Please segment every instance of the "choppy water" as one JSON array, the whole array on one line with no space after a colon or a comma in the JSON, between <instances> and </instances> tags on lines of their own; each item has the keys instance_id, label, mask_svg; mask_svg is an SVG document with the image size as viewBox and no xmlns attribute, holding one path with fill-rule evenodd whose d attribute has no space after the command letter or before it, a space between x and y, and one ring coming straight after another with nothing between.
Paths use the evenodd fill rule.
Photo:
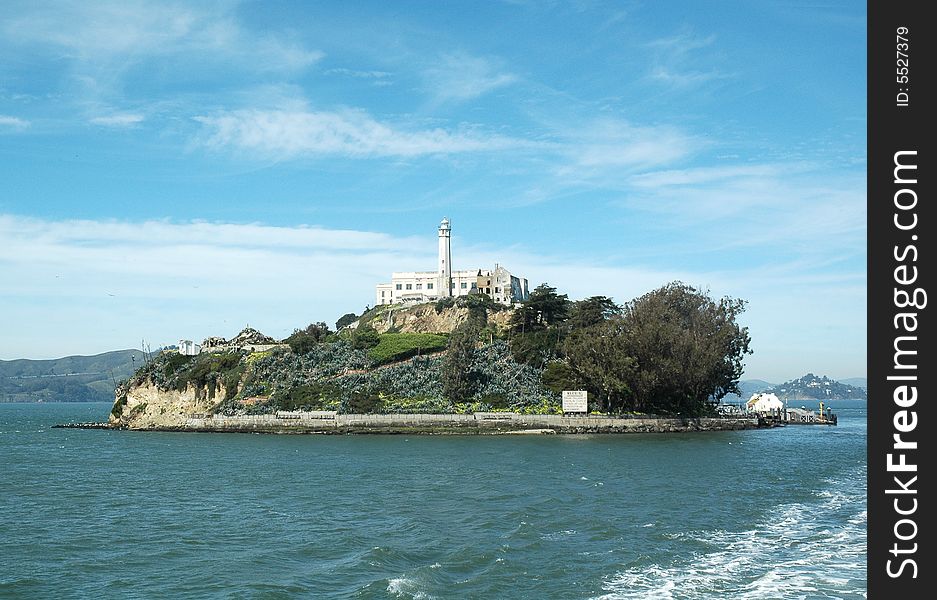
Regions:
<instances>
[{"instance_id":1,"label":"choppy water","mask_svg":"<svg viewBox=\"0 0 937 600\"><path fill-rule=\"evenodd\" d=\"M665 435L527 437L305 436L147 433L50 429L56 422L103 420L110 407L104 404L0 405L0 597L45 598L689 598L865 598L866 435L864 403L839 408L839 427L788 427L776 430Z\"/></svg>"}]
</instances>

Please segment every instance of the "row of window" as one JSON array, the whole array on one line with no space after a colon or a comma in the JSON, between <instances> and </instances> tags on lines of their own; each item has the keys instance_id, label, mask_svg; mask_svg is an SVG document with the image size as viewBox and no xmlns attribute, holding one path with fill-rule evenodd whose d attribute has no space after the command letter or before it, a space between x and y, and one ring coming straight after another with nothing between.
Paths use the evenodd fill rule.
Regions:
<instances>
[{"instance_id":1,"label":"row of window","mask_svg":"<svg viewBox=\"0 0 937 600\"><path fill-rule=\"evenodd\" d=\"M430 290L435 288L433 283L426 283L426 289ZM404 285L399 283L395 285L395 290L402 290ZM405 290L412 290L414 284L407 283ZM422 283L416 283L416 290L422 290Z\"/></svg>"},{"instance_id":2,"label":"row of window","mask_svg":"<svg viewBox=\"0 0 937 600\"><path fill-rule=\"evenodd\" d=\"M409 283L405 284L398 283L394 285L396 290L403 290L405 285L405 290L412 290L414 284ZM460 287L462 289L468 289L468 282L461 282ZM434 283L427 283L425 288L429 290L434 289ZM422 289L422 283L417 283L415 289L420 290ZM500 287L495 287L495 293L500 293ZM490 288L485 288L485 293L491 294ZM471 284L472 289L476 289L476 283ZM455 282L452 282L450 287L455 288ZM384 297L385 292L383 290L380 295Z\"/></svg>"}]
</instances>

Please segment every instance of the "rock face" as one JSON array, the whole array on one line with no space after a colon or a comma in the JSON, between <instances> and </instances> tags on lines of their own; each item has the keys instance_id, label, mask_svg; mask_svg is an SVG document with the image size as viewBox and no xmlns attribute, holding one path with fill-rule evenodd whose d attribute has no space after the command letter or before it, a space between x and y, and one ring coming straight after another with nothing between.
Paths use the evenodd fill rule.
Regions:
<instances>
[{"instance_id":1,"label":"rock face","mask_svg":"<svg viewBox=\"0 0 937 600\"><path fill-rule=\"evenodd\" d=\"M379 313L369 323L378 333L385 333L392 329L404 333L450 333L457 327L467 320L469 313L469 308L456 306L448 307L437 313L434 303L427 303L403 308L394 308L390 307L385 311ZM505 329L513 311L508 310L496 311L488 311L488 323L499 329Z\"/></svg>"},{"instance_id":2,"label":"rock face","mask_svg":"<svg viewBox=\"0 0 937 600\"><path fill-rule=\"evenodd\" d=\"M159 390L150 380L120 391L125 392L116 401L108 421L111 426L133 429L170 429L184 426L189 416L209 413L216 405L218 400L224 397L224 386L219 382L215 390L199 389L190 385L184 391L168 390Z\"/></svg>"}]
</instances>

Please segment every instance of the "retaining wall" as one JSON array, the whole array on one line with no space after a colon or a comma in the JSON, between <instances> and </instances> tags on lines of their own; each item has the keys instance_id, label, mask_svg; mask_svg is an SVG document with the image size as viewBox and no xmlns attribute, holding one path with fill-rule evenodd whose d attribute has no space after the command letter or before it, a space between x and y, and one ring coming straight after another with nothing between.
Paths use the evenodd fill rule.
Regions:
<instances>
[{"instance_id":1,"label":"retaining wall","mask_svg":"<svg viewBox=\"0 0 937 600\"><path fill-rule=\"evenodd\" d=\"M326 433L452 433L456 434L501 433L535 430L545 433L616 433L667 432L750 429L757 427L758 423L756 418L702 418L692 419L670 418L621 418L592 415L575 416L553 415L524 415L513 413L433 414L339 414L323 411L308 412L293 411L269 415L188 417L183 426L174 430L227 432Z\"/></svg>"}]
</instances>

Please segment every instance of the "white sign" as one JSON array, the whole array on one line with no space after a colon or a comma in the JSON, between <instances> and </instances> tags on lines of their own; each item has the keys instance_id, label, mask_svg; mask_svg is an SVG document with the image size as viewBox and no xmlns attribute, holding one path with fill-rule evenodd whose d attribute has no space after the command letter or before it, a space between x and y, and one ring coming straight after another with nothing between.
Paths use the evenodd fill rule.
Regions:
<instances>
[{"instance_id":1,"label":"white sign","mask_svg":"<svg viewBox=\"0 0 937 600\"><path fill-rule=\"evenodd\" d=\"M575 391L562 391L562 409L564 413L584 413L588 412L587 390L577 390Z\"/></svg>"}]
</instances>

